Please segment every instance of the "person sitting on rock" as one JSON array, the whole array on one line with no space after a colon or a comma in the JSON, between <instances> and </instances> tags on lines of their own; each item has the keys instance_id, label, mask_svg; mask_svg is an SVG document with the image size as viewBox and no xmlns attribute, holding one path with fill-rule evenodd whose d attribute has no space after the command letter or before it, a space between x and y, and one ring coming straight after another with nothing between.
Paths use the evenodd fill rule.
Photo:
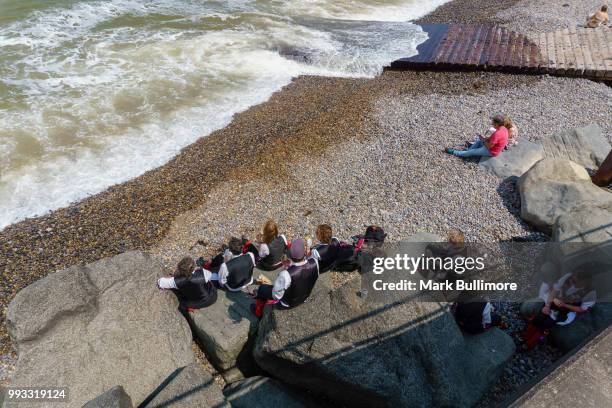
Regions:
<instances>
[{"instance_id":1,"label":"person sitting on rock","mask_svg":"<svg viewBox=\"0 0 612 408\"><path fill-rule=\"evenodd\" d=\"M272 271L282 266L282 260L288 247L287 241L284 235L278 233L278 227L275 221L270 219L264 225L262 233L257 235L257 240L254 242L247 241L244 246L246 252L251 252L255 255L257 262L257 267L266 271Z\"/></svg>"},{"instance_id":2,"label":"person sitting on rock","mask_svg":"<svg viewBox=\"0 0 612 408\"><path fill-rule=\"evenodd\" d=\"M185 257L178 264L175 272L172 276L160 278L157 283L158 288L173 290L176 294L179 300L179 307L182 312L191 312L214 304L217 298L216 288L211 281L211 272L202 268L197 268L194 260L190 257Z\"/></svg>"},{"instance_id":3,"label":"person sitting on rock","mask_svg":"<svg viewBox=\"0 0 612 408\"><path fill-rule=\"evenodd\" d=\"M508 328L491 303L487 301L476 301L472 299L472 301L458 301L452 307L455 319L459 327L468 334L478 334L495 327L502 329Z\"/></svg>"},{"instance_id":4,"label":"person sitting on rock","mask_svg":"<svg viewBox=\"0 0 612 408\"><path fill-rule=\"evenodd\" d=\"M204 268L214 273L218 271L222 264L228 262L235 257L243 254L243 248L245 241L235 237L231 237L227 245L224 244L218 254L211 258L210 260L206 261L204 257L200 257L196 262L197 266Z\"/></svg>"},{"instance_id":5,"label":"person sitting on rock","mask_svg":"<svg viewBox=\"0 0 612 408\"><path fill-rule=\"evenodd\" d=\"M335 263L339 253L341 245L341 242L336 238L332 236L332 227L326 224L322 224L317 227L316 233L316 237L319 243L311 247L309 253L309 258L313 258L317 260L319 264L320 273L324 273L332 269Z\"/></svg>"},{"instance_id":6,"label":"person sitting on rock","mask_svg":"<svg viewBox=\"0 0 612 408\"><path fill-rule=\"evenodd\" d=\"M577 315L588 312L596 303L596 291L592 288L591 281L590 269L588 264L584 264L571 273L565 274L551 287L545 283L540 293L543 300L540 311L528 317L528 326L522 337L526 349L533 348L538 342L546 337L551 329L557 325L562 326L568 325L574 321Z\"/></svg>"},{"instance_id":7,"label":"person sitting on rock","mask_svg":"<svg viewBox=\"0 0 612 408\"><path fill-rule=\"evenodd\" d=\"M508 116L504 116L505 120L505 125L504 125L508 130L508 143L506 147L505 146L506 150L507 148L518 144L518 140L519 134L518 128L515 122L511 120Z\"/></svg>"},{"instance_id":8,"label":"person sitting on rock","mask_svg":"<svg viewBox=\"0 0 612 408\"><path fill-rule=\"evenodd\" d=\"M467 257L467 248L465 244L465 236L461 230L455 229L451 229L448 233L447 238L447 242L431 243L427 245L425 252L427 257L436 258L441 258L443 262L446 258ZM454 273L450 273L451 277L444 269L440 270L435 269L431 270L423 270L422 272L425 278L431 279L442 280L450 277L455 278L459 276Z\"/></svg>"},{"instance_id":9,"label":"person sitting on rock","mask_svg":"<svg viewBox=\"0 0 612 408\"><path fill-rule=\"evenodd\" d=\"M599 10L589 17L588 16L586 26L589 28L596 28L602 25L607 25L609 21L608 9L606 5L603 5Z\"/></svg>"},{"instance_id":10,"label":"person sitting on rock","mask_svg":"<svg viewBox=\"0 0 612 408\"><path fill-rule=\"evenodd\" d=\"M223 258L224 262L219 267L217 272L211 274L211 280L218 282L219 286L224 287L231 291L240 291L253 283L253 271L256 264L255 255L251 252L242 253L242 241L234 237L229 244L228 253L224 254Z\"/></svg>"},{"instance_id":11,"label":"person sitting on rock","mask_svg":"<svg viewBox=\"0 0 612 408\"><path fill-rule=\"evenodd\" d=\"M479 136L475 142L466 150L462 151L450 148L446 149L447 153L460 157L473 157L477 156L492 157L498 156L507 145L509 136L508 130L505 126L506 124L506 118L502 115L497 115L492 118L492 127L496 130L488 137Z\"/></svg>"},{"instance_id":12,"label":"person sitting on rock","mask_svg":"<svg viewBox=\"0 0 612 408\"><path fill-rule=\"evenodd\" d=\"M319 275L319 265L317 260L313 258L306 259L306 242L299 238L292 241L289 251L289 256L290 260L285 264L286 268L280 271L273 285L260 285L255 293L251 294L257 299L254 312L259 319L263 314L263 309L266 304L277 303L286 308L293 308L305 302L310 295L314 287Z\"/></svg>"}]
</instances>

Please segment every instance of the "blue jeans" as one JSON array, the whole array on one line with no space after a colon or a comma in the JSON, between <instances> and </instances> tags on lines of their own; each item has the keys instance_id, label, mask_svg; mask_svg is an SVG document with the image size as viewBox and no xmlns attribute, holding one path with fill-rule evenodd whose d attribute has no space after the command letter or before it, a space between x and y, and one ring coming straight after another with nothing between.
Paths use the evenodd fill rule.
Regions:
<instances>
[{"instance_id":1,"label":"blue jeans","mask_svg":"<svg viewBox=\"0 0 612 408\"><path fill-rule=\"evenodd\" d=\"M479 138L468 150L462 151L455 151L453 155L460 157L486 156L490 157L493 155L489 151L487 147L485 147L483 143Z\"/></svg>"}]
</instances>

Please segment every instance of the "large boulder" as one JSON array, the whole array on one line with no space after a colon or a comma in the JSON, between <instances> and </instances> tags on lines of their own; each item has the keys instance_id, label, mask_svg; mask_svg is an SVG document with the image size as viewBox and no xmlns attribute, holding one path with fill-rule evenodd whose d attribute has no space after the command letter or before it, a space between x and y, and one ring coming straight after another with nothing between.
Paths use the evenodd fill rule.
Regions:
<instances>
[{"instance_id":1,"label":"large boulder","mask_svg":"<svg viewBox=\"0 0 612 408\"><path fill-rule=\"evenodd\" d=\"M543 159L537 163L519 179L518 184L521 200L521 218L548 234L552 234L552 229L558 217L582 205L591 205L612 199L612 194L592 184L591 180L587 172L582 166L570 161L559 159Z\"/></svg>"},{"instance_id":2,"label":"large boulder","mask_svg":"<svg viewBox=\"0 0 612 408\"><path fill-rule=\"evenodd\" d=\"M515 350L513 340L500 330L494 329L478 336L463 336L446 305L434 302L419 302L409 299L411 295L401 294L395 301L384 303L375 301L375 296L358 296L361 285L359 277L332 291L320 291L308 302L291 310L268 309L260 323L254 351L255 359L262 368L283 381L321 395L338 405L359 407L396 406L470 406L477 402L485 391L498 377Z\"/></svg>"},{"instance_id":3,"label":"large boulder","mask_svg":"<svg viewBox=\"0 0 612 408\"><path fill-rule=\"evenodd\" d=\"M133 408L133 405L131 399L122 386L115 386L94 399L85 404L82 408Z\"/></svg>"},{"instance_id":4,"label":"large boulder","mask_svg":"<svg viewBox=\"0 0 612 408\"><path fill-rule=\"evenodd\" d=\"M608 153L612 150L612 146L599 125L595 124L592 124L584 127L574 129L573 133L575 134L578 144L580 152L578 157L572 160L589 168L595 169L602 165L606 158Z\"/></svg>"},{"instance_id":5,"label":"large boulder","mask_svg":"<svg viewBox=\"0 0 612 408\"><path fill-rule=\"evenodd\" d=\"M604 135L600 126L596 124L592 124L587 126L570 130L565 132L558 132L543 140L544 146L545 157L550 158L556 158L570 160L584 167L592 169L596 169L601 165L612 148L606 136Z\"/></svg>"},{"instance_id":6,"label":"large boulder","mask_svg":"<svg viewBox=\"0 0 612 408\"><path fill-rule=\"evenodd\" d=\"M25 387L40 385L51 387L70 387L70 400L65 407L78 407L116 385L121 385L131 397L134 404L138 405L160 382L177 369L193 362L192 337L188 324L179 312L176 297L171 293L157 290L155 280L164 273L162 265L143 252L130 252L83 266L77 266L48 275L20 291L9 305L7 316L7 325L13 342L18 352L18 362L10 386ZM27 403L20 403L19 407L26 407Z\"/></svg>"},{"instance_id":7,"label":"large boulder","mask_svg":"<svg viewBox=\"0 0 612 408\"><path fill-rule=\"evenodd\" d=\"M260 376L254 376L230 385L224 389L224 393L228 401L232 408L274 407L293 408L299 408L321 406L308 396L273 379Z\"/></svg>"},{"instance_id":8,"label":"large boulder","mask_svg":"<svg viewBox=\"0 0 612 408\"><path fill-rule=\"evenodd\" d=\"M195 363L188 366L179 368L164 380L151 394L144 402L142 406L150 408L161 407L183 408L200 407L229 408L221 389L215 382L211 374L205 371L199 364Z\"/></svg>"},{"instance_id":9,"label":"large boulder","mask_svg":"<svg viewBox=\"0 0 612 408\"><path fill-rule=\"evenodd\" d=\"M517 145L515 145L504 151L498 157L482 157L479 162L479 166L499 177L503 179L510 177L519 177L529 170L532 166L543 158L543 147L539 144L534 143L527 140L523 140Z\"/></svg>"},{"instance_id":10,"label":"large boulder","mask_svg":"<svg viewBox=\"0 0 612 408\"><path fill-rule=\"evenodd\" d=\"M610 194L610 201L604 201L578 206L574 208L570 211L560 215L555 224L553 232L553 241L558 242L599 243L603 243L609 241L612 236L612 194Z\"/></svg>"},{"instance_id":11,"label":"large boulder","mask_svg":"<svg viewBox=\"0 0 612 408\"><path fill-rule=\"evenodd\" d=\"M242 292L218 291L218 298L216 303L207 308L198 310L189 314L190 323L199 343L210 358L212 363L220 370L224 371L236 366L238 358L247 344L250 336L256 331L258 320L249 307L254 301Z\"/></svg>"},{"instance_id":12,"label":"large boulder","mask_svg":"<svg viewBox=\"0 0 612 408\"><path fill-rule=\"evenodd\" d=\"M553 231L553 240L560 243L555 256L559 259L563 258L567 265L581 264L586 260L612 265L612 219L612 199L594 204L590 203L579 206L560 216L555 223ZM608 280L608 286L612 286L612 280Z\"/></svg>"}]
</instances>

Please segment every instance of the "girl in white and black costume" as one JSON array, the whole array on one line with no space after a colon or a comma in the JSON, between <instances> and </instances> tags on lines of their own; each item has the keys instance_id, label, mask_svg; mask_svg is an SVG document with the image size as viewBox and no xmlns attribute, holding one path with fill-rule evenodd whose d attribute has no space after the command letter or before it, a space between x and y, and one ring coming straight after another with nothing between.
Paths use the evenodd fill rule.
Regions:
<instances>
[{"instance_id":1,"label":"girl in white and black costume","mask_svg":"<svg viewBox=\"0 0 612 408\"><path fill-rule=\"evenodd\" d=\"M203 257L198 260L198 265L211 270L211 280L218 283L219 288L226 288L231 291L240 291L253 283L253 272L256 262L254 254L250 252L243 253L243 240L233 237L229 241L227 248L208 262L204 263Z\"/></svg>"},{"instance_id":2,"label":"girl in white and black costume","mask_svg":"<svg viewBox=\"0 0 612 408\"><path fill-rule=\"evenodd\" d=\"M291 242L289 252L290 261L287 265L286 269L280 271L273 285L261 285L253 295L257 300L254 312L259 319L263 314L263 309L266 304L277 303L286 308L291 308L304 303L311 293L319 276L319 265L317 260L312 258L306 259L306 245L303 239L296 239Z\"/></svg>"},{"instance_id":3,"label":"girl in white and black costume","mask_svg":"<svg viewBox=\"0 0 612 408\"><path fill-rule=\"evenodd\" d=\"M262 233L257 235L257 240L252 242L247 240L244 246L244 250L251 253L255 256L258 268L267 271L272 271L282 267L282 260L285 255L289 245L284 235L279 234L277 225L275 221L270 219L264 225Z\"/></svg>"},{"instance_id":4,"label":"girl in white and black costume","mask_svg":"<svg viewBox=\"0 0 612 408\"><path fill-rule=\"evenodd\" d=\"M184 312L189 312L215 304L217 297L216 287L211 283L211 272L203 268L196 268L196 264L192 257L185 257L179 263L175 272L172 276L159 278L157 285L159 289L173 290L179 299L179 308Z\"/></svg>"}]
</instances>

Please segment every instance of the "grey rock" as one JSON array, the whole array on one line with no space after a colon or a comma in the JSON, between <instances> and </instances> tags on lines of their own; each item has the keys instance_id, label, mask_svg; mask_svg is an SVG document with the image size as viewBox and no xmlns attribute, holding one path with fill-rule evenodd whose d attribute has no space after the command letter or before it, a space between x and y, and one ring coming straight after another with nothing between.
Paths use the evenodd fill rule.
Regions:
<instances>
[{"instance_id":1,"label":"grey rock","mask_svg":"<svg viewBox=\"0 0 612 408\"><path fill-rule=\"evenodd\" d=\"M584 156L588 155L588 159L577 159L573 160L586 166L589 166L589 158L592 163L592 168L597 168L601 165L612 148L612 146L604 135L600 126L596 124L592 124L584 127L575 129L574 131L577 137L579 145L584 149L583 152Z\"/></svg>"},{"instance_id":2,"label":"grey rock","mask_svg":"<svg viewBox=\"0 0 612 408\"><path fill-rule=\"evenodd\" d=\"M601 243L609 241L612 236L612 194L610 194L610 200L579 206L560 216L555 224L553 232L553 240L557 242L570 242Z\"/></svg>"},{"instance_id":3,"label":"grey rock","mask_svg":"<svg viewBox=\"0 0 612 408\"><path fill-rule=\"evenodd\" d=\"M129 252L87 265L75 267L50 274L20 291L9 305L7 316L7 325L19 355L18 361L11 385L24 387L39 383L48 386L70 386L70 401L63 406L78 407L116 385L122 385L135 404L139 404L152 389L177 368L187 365L194 361L191 332L187 323L178 310L178 303L174 294L159 291L155 284L156 279L165 273L160 264L147 254L140 252Z\"/></svg>"},{"instance_id":4,"label":"grey rock","mask_svg":"<svg viewBox=\"0 0 612 408\"><path fill-rule=\"evenodd\" d=\"M570 160L582 166L593 169L597 168L602 164L612 147L607 139L603 134L601 127L597 124L593 124L588 126L578 128L564 132L558 132L553 134L548 138L544 140L546 153L546 157L555 157Z\"/></svg>"},{"instance_id":5,"label":"grey rock","mask_svg":"<svg viewBox=\"0 0 612 408\"><path fill-rule=\"evenodd\" d=\"M229 408L221 389L214 381L213 377L198 364L195 363L188 366L179 368L164 380L151 394L144 402L143 407L152 408L172 407L177 408L200 407Z\"/></svg>"},{"instance_id":6,"label":"grey rock","mask_svg":"<svg viewBox=\"0 0 612 408\"><path fill-rule=\"evenodd\" d=\"M504 151L497 157L482 157L479 162L479 166L485 169L495 175L503 179L510 177L520 177L536 163L543 158L543 147L539 144L531 142L527 140L521 140L520 144L515 145Z\"/></svg>"},{"instance_id":7,"label":"grey rock","mask_svg":"<svg viewBox=\"0 0 612 408\"><path fill-rule=\"evenodd\" d=\"M232 292L219 290L215 304L188 314L194 334L214 365L220 370L225 371L235 366L238 358L248 341L250 334L254 333L257 327L258 320L249 308L254 301L242 292Z\"/></svg>"},{"instance_id":8,"label":"grey rock","mask_svg":"<svg viewBox=\"0 0 612 408\"><path fill-rule=\"evenodd\" d=\"M496 329L474 337L462 335L446 305L432 302L416 302L406 298L407 294L400 294L394 303L376 303L370 295L366 299L356 296L360 288L360 279L353 279L334 291L322 291L316 294L310 302L290 310L269 309L260 323L254 353L257 362L265 370L285 382L323 395L337 404L352 406L472 406L500 375L515 349L512 339L504 333Z\"/></svg>"},{"instance_id":9,"label":"grey rock","mask_svg":"<svg viewBox=\"0 0 612 408\"><path fill-rule=\"evenodd\" d=\"M590 312L577 316L575 320L570 324L566 326L557 326L552 329L550 333L550 340L558 347L565 351L570 351L578 346L588 338L609 326L612 322L612 304L609 297L607 301L601 301L594 306Z\"/></svg>"},{"instance_id":10,"label":"grey rock","mask_svg":"<svg viewBox=\"0 0 612 408\"><path fill-rule=\"evenodd\" d=\"M82 408L132 408L133 406L131 399L122 386L115 386L94 399L85 404Z\"/></svg>"},{"instance_id":11,"label":"grey rock","mask_svg":"<svg viewBox=\"0 0 612 408\"><path fill-rule=\"evenodd\" d=\"M320 404L316 404L310 397L279 382L270 378L259 376L251 377L226 387L224 393L228 401L232 408L272 407L297 408L320 406Z\"/></svg>"},{"instance_id":12,"label":"grey rock","mask_svg":"<svg viewBox=\"0 0 612 408\"><path fill-rule=\"evenodd\" d=\"M565 259L568 266L581 263L587 258L591 261L612 265L612 209L612 193L610 200L597 203L590 203L576 207L558 218L553 230L553 240L561 243L557 249L556 257ZM600 282L606 287L612 286L612 280L608 279L608 282Z\"/></svg>"},{"instance_id":13,"label":"grey rock","mask_svg":"<svg viewBox=\"0 0 612 408\"><path fill-rule=\"evenodd\" d=\"M245 377L244 373L239 369L236 367L234 367L224 372L223 371L222 376L226 384L230 384L243 380Z\"/></svg>"},{"instance_id":14,"label":"grey rock","mask_svg":"<svg viewBox=\"0 0 612 408\"><path fill-rule=\"evenodd\" d=\"M521 198L521 218L546 233L551 234L557 218L579 206L607 201L612 198L611 194L592 184L589 176L584 168L573 162L560 159L543 159L537 163L519 179L518 186Z\"/></svg>"}]
</instances>

